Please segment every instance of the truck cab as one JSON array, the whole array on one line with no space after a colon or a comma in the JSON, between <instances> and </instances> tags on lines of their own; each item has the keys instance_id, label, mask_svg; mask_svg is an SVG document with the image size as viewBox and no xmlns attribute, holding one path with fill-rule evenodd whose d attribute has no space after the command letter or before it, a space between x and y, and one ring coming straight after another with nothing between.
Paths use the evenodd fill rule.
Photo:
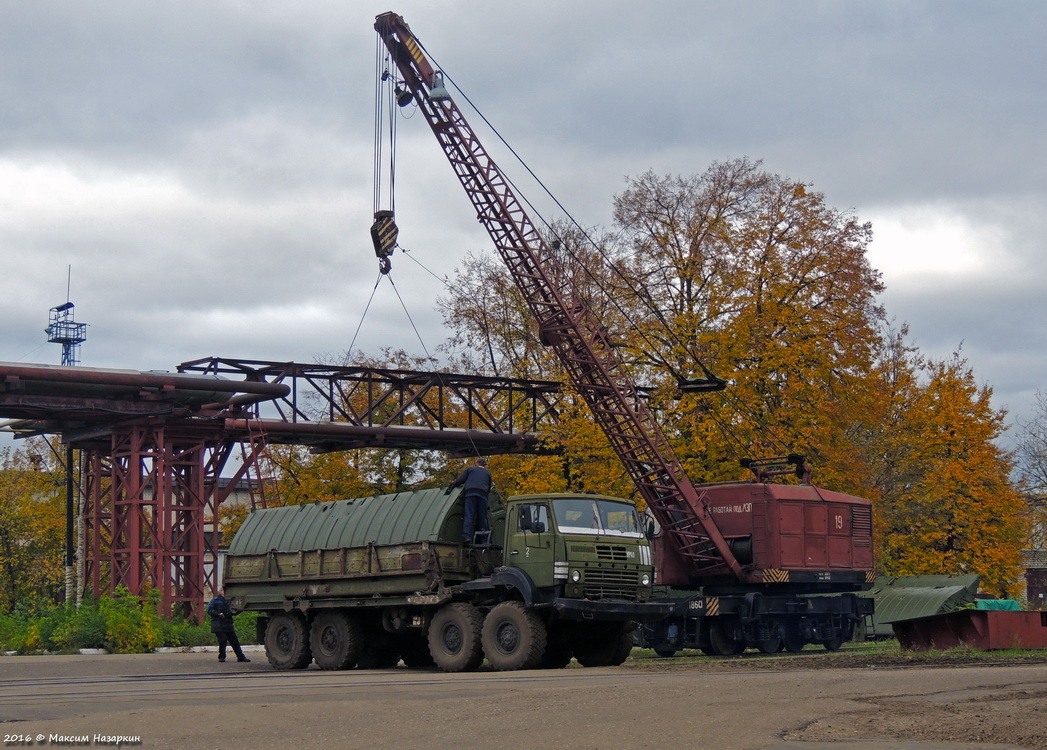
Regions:
<instances>
[{"instance_id":1,"label":"truck cab","mask_svg":"<svg viewBox=\"0 0 1047 750\"><path fill-rule=\"evenodd\" d=\"M633 504L625 500L600 495L551 494L512 497L509 502L504 557L505 564L525 572L539 589L554 590L558 597L596 601L646 601L650 595L653 573L651 548Z\"/></svg>"}]
</instances>

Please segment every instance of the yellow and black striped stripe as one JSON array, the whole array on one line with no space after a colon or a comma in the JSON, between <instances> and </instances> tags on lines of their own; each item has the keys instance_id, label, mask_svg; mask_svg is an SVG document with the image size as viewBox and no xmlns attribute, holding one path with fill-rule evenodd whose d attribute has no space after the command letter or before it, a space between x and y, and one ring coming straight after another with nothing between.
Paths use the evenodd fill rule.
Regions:
<instances>
[{"instance_id":1,"label":"yellow and black striped stripe","mask_svg":"<svg viewBox=\"0 0 1047 750\"><path fill-rule=\"evenodd\" d=\"M764 581L772 583L786 583L790 581L790 574L788 570L772 569L768 569L764 571Z\"/></svg>"},{"instance_id":2,"label":"yellow and black striped stripe","mask_svg":"<svg viewBox=\"0 0 1047 750\"><path fill-rule=\"evenodd\" d=\"M411 36L406 39L404 43L408 51L412 58L419 67L422 67L423 63L428 63L422 52L416 40Z\"/></svg>"}]
</instances>

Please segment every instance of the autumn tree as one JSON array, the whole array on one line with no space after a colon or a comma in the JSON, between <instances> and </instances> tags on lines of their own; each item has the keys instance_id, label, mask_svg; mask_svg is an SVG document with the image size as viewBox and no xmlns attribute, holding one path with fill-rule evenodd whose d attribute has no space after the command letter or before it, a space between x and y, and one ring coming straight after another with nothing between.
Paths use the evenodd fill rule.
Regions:
<instances>
[{"instance_id":1,"label":"autumn tree","mask_svg":"<svg viewBox=\"0 0 1047 750\"><path fill-rule=\"evenodd\" d=\"M648 173L634 180L615 202L615 218L628 249L616 297L635 297L643 306L634 307L632 330L623 339L632 360L646 365L647 380L674 388L679 380L701 374L697 361L731 384L722 394L666 403L668 421L679 420L677 430L689 437L682 452L705 476L722 480L734 476L737 464L727 454L769 455L793 450L810 455L822 475L837 481L844 479L837 436L851 417L841 406L866 392L883 312L875 300L883 285L865 255L872 227L826 204L824 196L805 184L763 171L758 163L740 159L713 166L699 177L663 177Z\"/></svg>"},{"instance_id":2,"label":"autumn tree","mask_svg":"<svg viewBox=\"0 0 1047 750\"><path fill-rule=\"evenodd\" d=\"M872 483L867 493L875 498L874 512L879 568L888 575L974 573L983 576L983 587L1001 596L1013 595L1021 561L1020 552L1029 528L1024 498L1010 480L1014 461L996 443L1003 433L1005 412L991 408L991 388L978 385L972 369L958 351L948 360L927 360L906 343L904 329L887 338L878 369L883 386L879 429L869 434L864 446Z\"/></svg>"},{"instance_id":3,"label":"autumn tree","mask_svg":"<svg viewBox=\"0 0 1047 750\"><path fill-rule=\"evenodd\" d=\"M61 596L63 585L63 562L65 519L64 476L47 444L41 440L33 440L17 450L6 448L0 449L0 612L10 612L16 605L55 601Z\"/></svg>"},{"instance_id":4,"label":"autumn tree","mask_svg":"<svg viewBox=\"0 0 1047 750\"><path fill-rule=\"evenodd\" d=\"M1036 395L1036 407L1031 418L1020 425L1017 452L1018 474L1029 505L1028 513L1030 529L1029 539L1025 548L1040 551L1047 550L1047 394L1039 391Z\"/></svg>"},{"instance_id":5,"label":"autumn tree","mask_svg":"<svg viewBox=\"0 0 1047 750\"><path fill-rule=\"evenodd\" d=\"M615 232L586 245L577 233L561 234L557 226L549 237L586 302L597 312L637 384L651 386L651 403L690 476L697 481L738 478L737 458L797 451L812 459L820 483L877 501L878 559L883 573L976 572L996 591L1005 591L1016 573L1023 507L1009 480L1010 458L996 446L1005 414L989 407L990 389L978 386L967 363L959 356L941 362L925 360L900 331L893 332L877 299L884 286L866 256L872 226L827 205L824 196L806 184L763 171L760 164L739 158L690 177L646 175L631 180L615 202ZM540 346L534 323L507 273L495 259L471 256L441 308L454 334L449 348L474 364L528 377L558 378L559 367ZM617 462L601 437L575 425L556 434L564 450L563 466L604 466L603 477L588 476L613 487ZM679 385L709 372L729 382L723 393L681 396ZM542 462L547 471L531 471L520 477L522 490L572 481Z\"/></svg>"},{"instance_id":6,"label":"autumn tree","mask_svg":"<svg viewBox=\"0 0 1047 750\"><path fill-rule=\"evenodd\" d=\"M759 164L742 159L712 166L705 174L691 177L662 177L649 173L633 180L615 202L615 232L588 244L576 233L556 232L551 239L576 287L607 329L637 383L653 387L652 401L689 472L698 480L737 478L739 456L798 451L811 454L830 471L849 456L840 456L841 433L847 426L846 401L867 393L882 311L874 300L882 285L864 255L871 227L825 205L824 197L803 184L761 171ZM494 261L471 257L441 308L455 335L451 342L454 349L523 377L559 378L559 367L538 344L534 324L506 272ZM700 362L732 384L724 394L680 397L678 382L705 375ZM483 289L496 289L497 304L480 309ZM592 449L579 444L579 457Z\"/></svg>"}]
</instances>

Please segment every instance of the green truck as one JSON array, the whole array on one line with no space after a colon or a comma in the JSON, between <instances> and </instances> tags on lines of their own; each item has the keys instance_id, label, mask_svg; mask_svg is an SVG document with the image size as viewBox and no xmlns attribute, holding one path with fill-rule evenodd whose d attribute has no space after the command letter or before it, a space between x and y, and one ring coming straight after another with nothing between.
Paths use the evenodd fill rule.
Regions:
<instances>
[{"instance_id":1,"label":"green truck","mask_svg":"<svg viewBox=\"0 0 1047 750\"><path fill-rule=\"evenodd\" d=\"M496 670L565 667L573 657L584 666L620 665L631 651L635 624L667 616L670 605L650 601L653 567L651 547L631 501L589 494L553 494L490 498L491 536L478 535L477 544L462 545L463 493L435 488L379 496L252 511L236 534L224 562L224 589L236 610L262 612L257 628L269 661L277 669L303 669L313 661L322 669L373 668L405 663L408 667L436 667L449 672L476 670L485 659Z\"/></svg>"}]
</instances>

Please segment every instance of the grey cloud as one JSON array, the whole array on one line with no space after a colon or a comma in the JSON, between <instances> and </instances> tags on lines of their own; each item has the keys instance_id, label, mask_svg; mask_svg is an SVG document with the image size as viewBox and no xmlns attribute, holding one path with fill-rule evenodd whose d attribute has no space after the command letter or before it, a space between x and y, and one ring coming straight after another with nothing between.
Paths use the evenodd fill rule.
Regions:
<instances>
[{"instance_id":1,"label":"grey cloud","mask_svg":"<svg viewBox=\"0 0 1047 750\"><path fill-rule=\"evenodd\" d=\"M57 360L57 347L41 343L47 308L64 300L66 266L71 263L78 317L91 324L83 361L100 366L162 368L209 353L289 360L345 351L371 297L377 271L367 234L371 216L375 15L389 7L321 0L277 4L229 0L135 3L0 0L0 98L0 167L24 183L6 186L18 200L0 206L0 249L9 270L0 299L0 359ZM909 287L910 280L886 270L888 313L910 322L916 342L938 357L961 343L978 375L995 386L1000 404L1028 404L1043 370L1033 353L1042 343L1043 213L1047 167L1047 79L1040 36L1047 12L1040 2L755 2L740 4L680 0L642 4L624 0L498 3L402 1L395 4L436 59L585 225L609 221L611 202L629 174L702 172L711 162L747 155L774 171L815 184L833 205L859 215L917 204L951 205L971 220L1008 228L996 267L984 277ZM438 277L451 272L466 252L490 246L421 117L399 120L397 211L403 244ZM442 285L400 253L392 277L431 352L444 336L433 309ZM380 285L356 346L421 349L391 285ZM77 195L38 196L28 172L52 169L68 176ZM479 122L470 118L514 179L519 172Z\"/></svg>"}]
</instances>

